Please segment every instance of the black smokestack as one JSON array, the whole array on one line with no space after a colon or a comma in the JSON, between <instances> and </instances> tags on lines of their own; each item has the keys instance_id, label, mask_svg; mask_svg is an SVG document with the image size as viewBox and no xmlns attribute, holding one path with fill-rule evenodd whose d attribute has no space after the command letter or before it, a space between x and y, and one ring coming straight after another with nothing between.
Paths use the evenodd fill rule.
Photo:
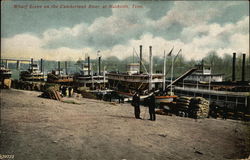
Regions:
<instances>
[{"instance_id":1,"label":"black smokestack","mask_svg":"<svg viewBox=\"0 0 250 160\"><path fill-rule=\"evenodd\" d=\"M236 57L236 53L233 53L233 57L232 68L232 81L235 81L235 69Z\"/></svg>"},{"instance_id":2,"label":"black smokestack","mask_svg":"<svg viewBox=\"0 0 250 160\"><path fill-rule=\"evenodd\" d=\"M90 59L89 55L87 59L88 63L88 76L90 76Z\"/></svg>"},{"instance_id":3,"label":"black smokestack","mask_svg":"<svg viewBox=\"0 0 250 160\"><path fill-rule=\"evenodd\" d=\"M60 74L60 68L61 70L60 65L60 61L58 61L58 66L59 76Z\"/></svg>"},{"instance_id":4,"label":"black smokestack","mask_svg":"<svg viewBox=\"0 0 250 160\"><path fill-rule=\"evenodd\" d=\"M243 54L242 67L242 81L245 81L245 60L246 54Z\"/></svg>"},{"instance_id":5,"label":"black smokestack","mask_svg":"<svg viewBox=\"0 0 250 160\"><path fill-rule=\"evenodd\" d=\"M31 70L33 70L33 58L31 58ZM6 60L6 62L7 62L7 61Z\"/></svg>"},{"instance_id":6,"label":"black smokestack","mask_svg":"<svg viewBox=\"0 0 250 160\"><path fill-rule=\"evenodd\" d=\"M66 60L65 62L65 69L66 75L68 75L67 62Z\"/></svg>"},{"instance_id":7,"label":"black smokestack","mask_svg":"<svg viewBox=\"0 0 250 160\"><path fill-rule=\"evenodd\" d=\"M142 73L142 45L140 45L140 69L139 73Z\"/></svg>"},{"instance_id":8,"label":"black smokestack","mask_svg":"<svg viewBox=\"0 0 250 160\"><path fill-rule=\"evenodd\" d=\"M99 66L99 75L101 75L101 57L97 58L100 60L98 60Z\"/></svg>"},{"instance_id":9,"label":"black smokestack","mask_svg":"<svg viewBox=\"0 0 250 160\"><path fill-rule=\"evenodd\" d=\"M16 69L19 70L20 66L20 62L21 61L17 60L17 64Z\"/></svg>"},{"instance_id":10,"label":"black smokestack","mask_svg":"<svg viewBox=\"0 0 250 160\"><path fill-rule=\"evenodd\" d=\"M40 64L40 69L42 73L43 71L43 59L41 59Z\"/></svg>"},{"instance_id":11,"label":"black smokestack","mask_svg":"<svg viewBox=\"0 0 250 160\"><path fill-rule=\"evenodd\" d=\"M154 73L153 72L153 63L152 50L152 46L149 46L149 54L150 58L149 56L150 60L150 74Z\"/></svg>"}]
</instances>

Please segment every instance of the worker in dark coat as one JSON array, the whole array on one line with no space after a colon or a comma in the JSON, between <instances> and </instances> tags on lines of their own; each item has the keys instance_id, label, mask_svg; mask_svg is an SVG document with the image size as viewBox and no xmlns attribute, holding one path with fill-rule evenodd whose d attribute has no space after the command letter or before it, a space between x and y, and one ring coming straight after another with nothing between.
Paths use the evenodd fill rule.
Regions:
<instances>
[{"instance_id":1,"label":"worker in dark coat","mask_svg":"<svg viewBox=\"0 0 250 160\"><path fill-rule=\"evenodd\" d=\"M135 93L134 97L133 95L132 103L133 107L134 105L134 110L135 118L137 119L141 119L140 116L140 97L138 93Z\"/></svg>"},{"instance_id":2,"label":"worker in dark coat","mask_svg":"<svg viewBox=\"0 0 250 160\"><path fill-rule=\"evenodd\" d=\"M149 120L154 121L156 120L155 110L156 106L155 101L155 94L153 93L149 98L149 103L148 104L149 108L149 112L150 118Z\"/></svg>"},{"instance_id":3,"label":"worker in dark coat","mask_svg":"<svg viewBox=\"0 0 250 160\"><path fill-rule=\"evenodd\" d=\"M68 87L64 86L62 88L62 95L65 96L66 96L66 92L67 88Z\"/></svg>"},{"instance_id":4,"label":"worker in dark coat","mask_svg":"<svg viewBox=\"0 0 250 160\"><path fill-rule=\"evenodd\" d=\"M228 110L227 105L228 104L224 103L223 108L223 119L226 120L227 118L227 114Z\"/></svg>"}]
</instances>

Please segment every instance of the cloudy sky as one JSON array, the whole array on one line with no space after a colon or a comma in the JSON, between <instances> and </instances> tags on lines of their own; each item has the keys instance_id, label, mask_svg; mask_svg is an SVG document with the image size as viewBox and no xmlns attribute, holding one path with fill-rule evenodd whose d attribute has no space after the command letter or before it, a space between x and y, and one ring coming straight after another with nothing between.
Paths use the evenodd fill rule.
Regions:
<instances>
[{"instance_id":1,"label":"cloudy sky","mask_svg":"<svg viewBox=\"0 0 250 160\"><path fill-rule=\"evenodd\" d=\"M93 1L1 1L1 49L2 57L7 58L43 58L49 60L76 60L85 55L86 53L95 59L98 49L103 57L116 56L121 59L133 55L133 47L139 53L139 45L143 45L143 54L147 57L150 44L153 48L153 54L162 56L165 49L167 53L174 46L174 53L177 53L179 49L182 49L182 55L188 59L199 59L203 57L210 51L216 51L221 57L226 53L236 52L249 54L249 1L243 1L154 1L123 1L119 2L109 1L103 1L101 2ZM79 6L84 7L85 4L87 8L59 8L64 6L73 7ZM109 8L109 5L118 6L126 6L129 8ZM100 8L88 8L89 5L94 5ZM133 9L133 5L140 7ZM43 8L31 8L37 6ZM107 5L108 8L102 8Z\"/></svg>"}]
</instances>

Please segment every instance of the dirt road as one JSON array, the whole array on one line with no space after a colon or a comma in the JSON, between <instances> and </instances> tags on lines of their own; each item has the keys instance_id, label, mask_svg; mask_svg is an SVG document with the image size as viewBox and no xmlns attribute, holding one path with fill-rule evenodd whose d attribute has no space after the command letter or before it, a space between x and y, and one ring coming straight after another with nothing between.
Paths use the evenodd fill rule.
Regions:
<instances>
[{"instance_id":1,"label":"dirt road","mask_svg":"<svg viewBox=\"0 0 250 160\"><path fill-rule=\"evenodd\" d=\"M181 159L200 159L205 160L218 159L218 160L231 158L236 159L244 158L248 157L250 151L249 148L249 123L231 120L211 119L197 120L181 117L157 115L157 120L154 122L148 120L148 113L145 114L146 108L141 107L141 115L145 120L135 120L133 114L133 108L128 104L111 104L108 102L79 98L75 102L79 104L71 104L38 97L41 93L37 92L16 90L12 89L10 90L1 90L1 150L0 154L4 155L8 154L13 155L15 160L35 160L44 159L54 160L85 159L96 160L100 159L109 160L113 159L117 160L121 159L133 160L172 159L176 160Z\"/></svg>"}]
</instances>

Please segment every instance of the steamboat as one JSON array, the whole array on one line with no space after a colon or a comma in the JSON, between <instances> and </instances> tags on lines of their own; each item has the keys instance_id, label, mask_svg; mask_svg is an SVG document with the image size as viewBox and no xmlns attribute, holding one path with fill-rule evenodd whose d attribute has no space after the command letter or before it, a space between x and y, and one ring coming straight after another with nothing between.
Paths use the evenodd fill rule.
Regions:
<instances>
[{"instance_id":1,"label":"steamboat","mask_svg":"<svg viewBox=\"0 0 250 160\"><path fill-rule=\"evenodd\" d=\"M143 65L142 60L142 46L140 46L140 58L139 63L131 63L127 65L127 71L124 73L115 72L111 72L107 73L107 78L111 89L113 89L118 95L122 97L126 100L132 100L133 95L137 92L139 92L142 101L146 98L150 96L153 92L156 93L156 97L155 95L157 105L158 104L163 103L169 103L173 101L177 96L173 95L172 93L168 93L165 86L165 72L164 74L158 73L153 73L153 63L152 48L150 45L149 50L149 61L150 65L149 70L150 70L149 74L146 70L146 67ZM143 73L143 66L145 71Z\"/></svg>"},{"instance_id":2,"label":"steamboat","mask_svg":"<svg viewBox=\"0 0 250 160\"><path fill-rule=\"evenodd\" d=\"M20 74L20 80L27 81L46 81L47 77L39 68L39 65L33 62L33 59L31 59L31 62L29 66L28 70L25 71L21 71Z\"/></svg>"}]
</instances>

